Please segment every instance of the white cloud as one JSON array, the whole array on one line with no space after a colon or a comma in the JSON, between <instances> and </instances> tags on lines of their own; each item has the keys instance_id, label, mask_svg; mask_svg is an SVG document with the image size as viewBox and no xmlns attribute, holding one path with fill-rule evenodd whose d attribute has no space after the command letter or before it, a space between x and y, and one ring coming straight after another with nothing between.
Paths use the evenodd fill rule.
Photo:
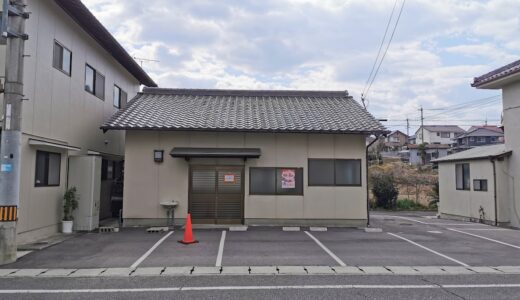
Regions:
<instances>
[{"instance_id":1,"label":"white cloud","mask_svg":"<svg viewBox=\"0 0 520 300\"><path fill-rule=\"evenodd\" d=\"M145 62L144 67L163 87L238 88L330 89L347 90L358 99L367 79L390 12L394 4L394 0L223 0L219 1L203 0L148 0L144 6L141 0L82 0L134 56L160 60L160 63ZM467 0L416 0L407 1L396 35L368 98L370 110L378 117L394 119L417 118L418 106L439 107L483 97L497 93L472 89L469 85L473 77L518 58L520 49L520 15L520 1L510 0L473 1ZM499 118L499 105L489 108L488 117ZM486 110L469 112L473 119L485 118Z\"/></svg>"}]
</instances>

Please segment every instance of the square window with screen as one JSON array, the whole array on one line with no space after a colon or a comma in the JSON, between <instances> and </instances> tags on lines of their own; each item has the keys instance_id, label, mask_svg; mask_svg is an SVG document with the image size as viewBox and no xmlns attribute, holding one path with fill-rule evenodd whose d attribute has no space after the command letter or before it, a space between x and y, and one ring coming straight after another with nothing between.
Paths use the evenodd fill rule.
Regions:
<instances>
[{"instance_id":1,"label":"square window with screen","mask_svg":"<svg viewBox=\"0 0 520 300\"><path fill-rule=\"evenodd\" d=\"M35 187L56 186L60 186L61 154L43 151L37 151L36 156L35 181Z\"/></svg>"},{"instance_id":2,"label":"square window with screen","mask_svg":"<svg viewBox=\"0 0 520 300\"><path fill-rule=\"evenodd\" d=\"M71 75L72 53L72 52L58 42L56 40L54 44L53 55L53 67L61 71L67 75L69 76Z\"/></svg>"},{"instance_id":3,"label":"square window with screen","mask_svg":"<svg viewBox=\"0 0 520 300\"><path fill-rule=\"evenodd\" d=\"M473 187L474 191L488 191L488 181L485 179L476 179L474 180L473 181Z\"/></svg>"},{"instance_id":4,"label":"square window with screen","mask_svg":"<svg viewBox=\"0 0 520 300\"><path fill-rule=\"evenodd\" d=\"M309 169L308 168L309 186L361 186L362 182L362 174L361 159L309 159L308 163Z\"/></svg>"},{"instance_id":5,"label":"square window with screen","mask_svg":"<svg viewBox=\"0 0 520 300\"><path fill-rule=\"evenodd\" d=\"M459 190L470 190L470 167L468 163L464 163L462 164L457 164L455 165L456 177L456 189Z\"/></svg>"}]
</instances>

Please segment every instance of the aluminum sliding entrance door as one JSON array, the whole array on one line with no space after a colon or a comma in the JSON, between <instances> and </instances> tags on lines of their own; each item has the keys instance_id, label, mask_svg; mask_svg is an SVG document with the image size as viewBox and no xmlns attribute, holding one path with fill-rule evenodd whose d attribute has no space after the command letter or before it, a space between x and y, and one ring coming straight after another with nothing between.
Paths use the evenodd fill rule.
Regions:
<instances>
[{"instance_id":1,"label":"aluminum sliding entrance door","mask_svg":"<svg viewBox=\"0 0 520 300\"><path fill-rule=\"evenodd\" d=\"M203 224L242 224L243 220L244 202L244 184L243 180L244 170L243 166L191 166L190 171L189 198L189 209L194 223Z\"/></svg>"}]
</instances>

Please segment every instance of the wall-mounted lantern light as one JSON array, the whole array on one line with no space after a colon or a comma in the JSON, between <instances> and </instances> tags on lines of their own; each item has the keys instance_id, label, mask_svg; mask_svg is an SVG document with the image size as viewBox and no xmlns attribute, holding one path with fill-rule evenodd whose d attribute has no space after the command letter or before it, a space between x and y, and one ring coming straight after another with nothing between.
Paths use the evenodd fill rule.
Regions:
<instances>
[{"instance_id":1,"label":"wall-mounted lantern light","mask_svg":"<svg viewBox=\"0 0 520 300\"><path fill-rule=\"evenodd\" d=\"M162 163L164 159L164 150L154 150L154 161L158 163Z\"/></svg>"}]
</instances>

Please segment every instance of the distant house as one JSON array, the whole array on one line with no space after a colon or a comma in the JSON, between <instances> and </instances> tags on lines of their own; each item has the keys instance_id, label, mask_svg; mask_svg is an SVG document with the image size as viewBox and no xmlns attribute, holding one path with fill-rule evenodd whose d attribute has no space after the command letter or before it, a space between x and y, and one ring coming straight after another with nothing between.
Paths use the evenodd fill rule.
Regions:
<instances>
[{"instance_id":1,"label":"distant house","mask_svg":"<svg viewBox=\"0 0 520 300\"><path fill-rule=\"evenodd\" d=\"M413 135L409 137L408 140L408 144L416 144L416 135Z\"/></svg>"},{"instance_id":2,"label":"distant house","mask_svg":"<svg viewBox=\"0 0 520 300\"><path fill-rule=\"evenodd\" d=\"M416 144L420 144L424 143L431 144L443 144L450 145L454 144L454 139L466 132L458 126L454 125L424 125L419 128L416 132Z\"/></svg>"},{"instance_id":3,"label":"distant house","mask_svg":"<svg viewBox=\"0 0 520 300\"><path fill-rule=\"evenodd\" d=\"M511 155L511 151L507 151L504 144L478 147L435 160L439 165L439 194L440 198L439 213L444 217L457 218L494 224L505 224L509 222L508 213L509 209L507 184L508 180L506 172L496 172L507 167L505 158Z\"/></svg>"},{"instance_id":4,"label":"distant house","mask_svg":"<svg viewBox=\"0 0 520 300\"><path fill-rule=\"evenodd\" d=\"M494 126L472 126L467 132L457 137L457 143L453 150L457 151L457 152L473 148L479 146L498 144L504 142L504 135L501 128Z\"/></svg>"},{"instance_id":5,"label":"distant house","mask_svg":"<svg viewBox=\"0 0 520 300\"><path fill-rule=\"evenodd\" d=\"M408 135L398 130L396 130L392 132L385 138L385 140L384 144L385 150L389 151L402 150L402 146L403 147L408 144Z\"/></svg>"},{"instance_id":6,"label":"distant house","mask_svg":"<svg viewBox=\"0 0 520 300\"><path fill-rule=\"evenodd\" d=\"M450 146L445 144L425 144L425 160L423 164L423 161L419 145L415 144L408 145L409 161L410 165L417 165L428 164L435 159L444 157L448 155L448 151L450 148Z\"/></svg>"}]
</instances>

